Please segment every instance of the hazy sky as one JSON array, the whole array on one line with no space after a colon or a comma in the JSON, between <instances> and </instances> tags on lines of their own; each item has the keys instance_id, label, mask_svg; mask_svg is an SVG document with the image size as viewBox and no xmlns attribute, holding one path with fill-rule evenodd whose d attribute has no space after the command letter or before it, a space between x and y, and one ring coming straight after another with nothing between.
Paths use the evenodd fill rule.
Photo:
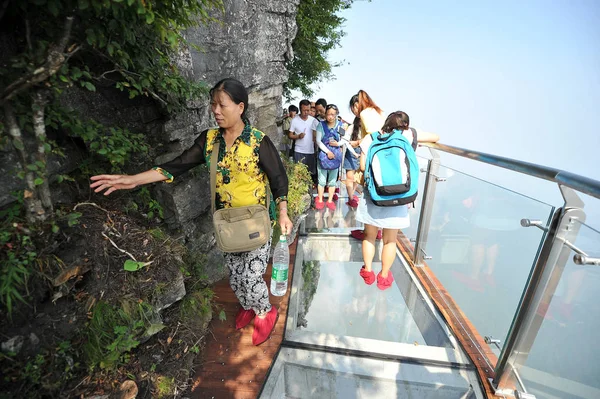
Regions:
<instances>
[{"instance_id":1,"label":"hazy sky","mask_svg":"<svg viewBox=\"0 0 600 399\"><path fill-rule=\"evenodd\" d=\"M345 119L351 120L348 104L349 98L362 88L387 112L402 110L409 114L412 126L440 134L443 143L509 157L558 168L600 180L600 131L597 120L600 116L600 1L525 1L401 2L397 0L375 0L371 3L358 1L344 14L346 35L339 48L328 54L331 61L346 60L345 65L335 69L336 80L319 84L314 99L323 97L339 106ZM445 155L443 161L464 171L556 205L561 205L558 188L551 184L541 184L509 172L497 172L478 163L456 161ZM590 199L585 204L593 215L600 206ZM599 219L594 227L600 227Z\"/></svg>"}]
</instances>

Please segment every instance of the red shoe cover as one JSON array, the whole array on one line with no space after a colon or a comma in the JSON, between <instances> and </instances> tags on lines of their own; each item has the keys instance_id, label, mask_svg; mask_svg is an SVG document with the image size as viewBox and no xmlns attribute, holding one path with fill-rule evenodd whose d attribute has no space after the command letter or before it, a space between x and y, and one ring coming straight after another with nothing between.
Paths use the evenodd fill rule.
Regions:
<instances>
[{"instance_id":1,"label":"red shoe cover","mask_svg":"<svg viewBox=\"0 0 600 399\"><path fill-rule=\"evenodd\" d=\"M352 230L350 234L351 236L352 237L358 240L364 240L364 231L362 230Z\"/></svg>"},{"instance_id":2,"label":"red shoe cover","mask_svg":"<svg viewBox=\"0 0 600 399\"><path fill-rule=\"evenodd\" d=\"M387 278L383 278L381 274L381 271L377 276L377 287L381 290L385 290L391 287L394 280L394 279L392 274L390 270L388 273L388 277Z\"/></svg>"},{"instance_id":3,"label":"red shoe cover","mask_svg":"<svg viewBox=\"0 0 600 399\"><path fill-rule=\"evenodd\" d=\"M359 273L362 278L367 285L372 285L375 280L375 275L373 271L366 271L365 266L363 265Z\"/></svg>"},{"instance_id":4,"label":"red shoe cover","mask_svg":"<svg viewBox=\"0 0 600 399\"><path fill-rule=\"evenodd\" d=\"M235 319L236 323L236 329L240 329L244 327L250 323L255 316L256 315L254 311L255 310L249 309L251 310L246 310L242 308L241 307L237 314Z\"/></svg>"},{"instance_id":5,"label":"red shoe cover","mask_svg":"<svg viewBox=\"0 0 600 399\"><path fill-rule=\"evenodd\" d=\"M336 204L333 202L327 202L327 207L331 210L335 210L336 208Z\"/></svg>"},{"instance_id":6,"label":"red shoe cover","mask_svg":"<svg viewBox=\"0 0 600 399\"><path fill-rule=\"evenodd\" d=\"M266 341L274 328L276 324L278 317L278 311L276 307L272 306L271 310L268 312L266 317L261 319L262 318L256 317L254 320L254 329L252 337L252 341L255 346L259 345Z\"/></svg>"},{"instance_id":7,"label":"red shoe cover","mask_svg":"<svg viewBox=\"0 0 600 399\"><path fill-rule=\"evenodd\" d=\"M319 201L319 200L317 197L315 200L315 208L318 210L322 210L324 208L325 204L323 201Z\"/></svg>"}]
</instances>

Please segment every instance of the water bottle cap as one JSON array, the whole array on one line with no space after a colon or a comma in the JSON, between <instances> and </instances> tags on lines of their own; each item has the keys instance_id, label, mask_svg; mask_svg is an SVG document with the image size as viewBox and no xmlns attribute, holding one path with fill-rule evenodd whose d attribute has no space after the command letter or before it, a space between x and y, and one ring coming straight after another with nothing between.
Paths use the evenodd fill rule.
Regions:
<instances>
[{"instance_id":1,"label":"water bottle cap","mask_svg":"<svg viewBox=\"0 0 600 399\"><path fill-rule=\"evenodd\" d=\"M280 235L280 241L286 242L287 240L287 236L285 235Z\"/></svg>"}]
</instances>

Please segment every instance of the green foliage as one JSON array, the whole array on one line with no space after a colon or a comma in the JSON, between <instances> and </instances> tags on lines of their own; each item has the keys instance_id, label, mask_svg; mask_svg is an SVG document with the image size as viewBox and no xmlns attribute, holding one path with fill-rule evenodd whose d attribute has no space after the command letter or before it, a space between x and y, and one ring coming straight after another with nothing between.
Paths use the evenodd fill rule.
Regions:
<instances>
[{"instance_id":1,"label":"green foliage","mask_svg":"<svg viewBox=\"0 0 600 399\"><path fill-rule=\"evenodd\" d=\"M156 391L153 397L155 397L158 399L162 399L174 397L176 386L175 382L174 377L161 376L157 378L156 385Z\"/></svg>"},{"instance_id":2,"label":"green foliage","mask_svg":"<svg viewBox=\"0 0 600 399\"><path fill-rule=\"evenodd\" d=\"M12 32L6 39L10 42L8 60L0 66L0 103L5 109L6 119L0 124L1 146L11 143L24 161L18 175L30 182L28 190L34 192L24 200L36 211L27 213L27 219L32 223L45 221L53 212L46 174L46 153L62 151L53 148L46 138L46 127L63 130L72 136L81 137L95 157L91 161L101 160L108 161L114 173L119 173L132 154L145 153L144 137L116 126L109 127L61 108L59 98L65 89L75 87L91 92L108 87L126 92L129 98L148 97L158 102L166 112L179 111L190 101L208 91L204 84L189 81L181 74L176 61L187 51L188 45L183 36L185 29L214 19L208 15L211 9L223 10L220 0L24 0L4 2L2 9L2 32ZM89 160L83 169L96 172ZM35 135L35 143L20 136ZM151 204L153 213L160 213L157 204ZM12 132L10 140L6 136L6 131ZM46 152L37 152L42 147Z\"/></svg>"},{"instance_id":3,"label":"green foliage","mask_svg":"<svg viewBox=\"0 0 600 399\"><path fill-rule=\"evenodd\" d=\"M180 306L180 319L185 320L192 321L197 318L202 318L212 316L212 300L214 296L214 292L209 288L202 288L187 294Z\"/></svg>"},{"instance_id":4,"label":"green foliage","mask_svg":"<svg viewBox=\"0 0 600 399\"><path fill-rule=\"evenodd\" d=\"M22 295L26 288L27 281L31 273L31 269L37 257L36 250L31 238L31 231L24 225L21 217L23 210L23 198L22 193L17 198L17 202L0 212L0 302L2 306L6 310L9 317L12 317L13 307L17 301L24 303L26 302Z\"/></svg>"},{"instance_id":5,"label":"green foliage","mask_svg":"<svg viewBox=\"0 0 600 399\"><path fill-rule=\"evenodd\" d=\"M144 262L134 261L130 259L129 259L124 262L124 270L132 272L138 271L139 270L146 266L147 266L152 262Z\"/></svg>"},{"instance_id":6,"label":"green foliage","mask_svg":"<svg viewBox=\"0 0 600 399\"><path fill-rule=\"evenodd\" d=\"M164 217L163 209L159 202L152 197L150 192L147 187L142 187L136 194L136 199L138 203L138 210L140 210L140 204L141 206L141 211L146 213L146 217L149 219L156 217L163 219Z\"/></svg>"},{"instance_id":7,"label":"green foliage","mask_svg":"<svg viewBox=\"0 0 600 399\"><path fill-rule=\"evenodd\" d=\"M3 380L7 383L11 382L19 384L19 397L36 398L51 397L53 392L57 392L64 388L78 371L80 364L77 360L77 354L70 341L61 341L56 348L44 349L34 356L26 358L18 357L12 358L10 362L3 363ZM1 360L4 355L0 355Z\"/></svg>"},{"instance_id":8,"label":"green foliage","mask_svg":"<svg viewBox=\"0 0 600 399\"><path fill-rule=\"evenodd\" d=\"M170 111L184 106L186 101L205 91L205 86L190 83L181 74L172 61L180 55L186 44L183 33L186 28L212 20L207 13L212 9L222 9L221 0L125 0L29 0L9 3L4 19L11 18L15 21L16 38L19 51L1 71L0 87L6 87L21 77L32 74L47 62L51 53L63 39L67 17L74 17L70 37L64 50L67 56L56 73L48 77L46 86L56 93L60 93L65 87L76 86L92 92L96 91L98 82L110 82L118 89L128 92L129 97L145 96L157 99Z\"/></svg>"},{"instance_id":9,"label":"green foliage","mask_svg":"<svg viewBox=\"0 0 600 399\"><path fill-rule=\"evenodd\" d=\"M122 129L118 127L107 127L91 119L83 120L80 117L75 111L68 110L52 104L47 110L46 125L56 129L60 128L64 130L74 137L80 137L85 143L90 152L96 156L100 162L108 162L111 166L112 172L117 173L121 172L124 165L135 154L147 154L146 138L144 134L135 134L126 129Z\"/></svg>"},{"instance_id":10,"label":"green foliage","mask_svg":"<svg viewBox=\"0 0 600 399\"><path fill-rule=\"evenodd\" d=\"M327 52L339 45L341 39L344 35L342 28L345 19L338 15L341 11L351 7L353 0L300 0L296 20L298 31L292 45L294 53L294 58L286 63L286 67L289 73L289 80L284 86L284 95L290 100L292 90L297 90L307 97L314 95L311 85L333 78L332 68L341 64L337 63L331 64L327 59Z\"/></svg>"},{"instance_id":11,"label":"green foliage","mask_svg":"<svg viewBox=\"0 0 600 399\"><path fill-rule=\"evenodd\" d=\"M300 163L290 162L284 159L283 160L288 178L288 203L287 208L288 217L293 221L306 211L307 204L306 200L306 196L309 192L312 182L311 176L306 165Z\"/></svg>"},{"instance_id":12,"label":"green foliage","mask_svg":"<svg viewBox=\"0 0 600 399\"><path fill-rule=\"evenodd\" d=\"M151 306L144 302L140 303L132 303L124 301L120 307L110 305L104 302L98 302L93 309L91 319L87 325L85 333L87 340L83 347L83 352L89 368L93 370L98 367L104 370L114 370L120 365L129 362L129 352L140 344L138 340L149 324L147 317L151 310Z\"/></svg>"}]
</instances>

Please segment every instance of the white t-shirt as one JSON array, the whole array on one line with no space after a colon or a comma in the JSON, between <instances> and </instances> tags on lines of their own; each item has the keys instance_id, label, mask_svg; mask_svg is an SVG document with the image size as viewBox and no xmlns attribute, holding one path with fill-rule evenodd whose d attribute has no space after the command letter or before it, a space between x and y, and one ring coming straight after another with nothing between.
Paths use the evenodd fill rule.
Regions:
<instances>
[{"instance_id":1,"label":"white t-shirt","mask_svg":"<svg viewBox=\"0 0 600 399\"><path fill-rule=\"evenodd\" d=\"M305 121L299 116L294 117L291 123L290 130L292 133L297 134L305 133L304 138L296 140L295 147L295 152L303 154L314 154L313 131L316 128L317 122L315 118L309 115Z\"/></svg>"}]
</instances>

